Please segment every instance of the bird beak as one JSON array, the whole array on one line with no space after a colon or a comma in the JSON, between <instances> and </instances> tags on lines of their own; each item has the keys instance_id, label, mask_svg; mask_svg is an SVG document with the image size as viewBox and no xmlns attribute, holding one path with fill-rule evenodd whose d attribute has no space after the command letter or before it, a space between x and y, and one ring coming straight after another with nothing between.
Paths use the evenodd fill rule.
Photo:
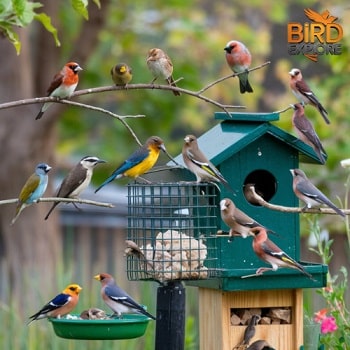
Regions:
<instances>
[{"instance_id":1,"label":"bird beak","mask_svg":"<svg viewBox=\"0 0 350 350\"><path fill-rule=\"evenodd\" d=\"M292 176L294 176L294 169L290 169L289 171L291 172Z\"/></svg>"},{"instance_id":2,"label":"bird beak","mask_svg":"<svg viewBox=\"0 0 350 350\"><path fill-rule=\"evenodd\" d=\"M188 142L189 144L190 138L186 136L184 139L184 140L187 144Z\"/></svg>"},{"instance_id":3,"label":"bird beak","mask_svg":"<svg viewBox=\"0 0 350 350\"><path fill-rule=\"evenodd\" d=\"M107 163L107 161L101 159L96 162L98 163Z\"/></svg>"},{"instance_id":4,"label":"bird beak","mask_svg":"<svg viewBox=\"0 0 350 350\"><path fill-rule=\"evenodd\" d=\"M93 278L99 281L101 280L100 275L101 274L98 274L93 277Z\"/></svg>"},{"instance_id":5,"label":"bird beak","mask_svg":"<svg viewBox=\"0 0 350 350\"><path fill-rule=\"evenodd\" d=\"M83 69L79 66L78 65L75 69L75 71L82 71Z\"/></svg>"},{"instance_id":6,"label":"bird beak","mask_svg":"<svg viewBox=\"0 0 350 350\"><path fill-rule=\"evenodd\" d=\"M223 211L227 209L226 203L223 199L220 203L220 210Z\"/></svg>"},{"instance_id":7,"label":"bird beak","mask_svg":"<svg viewBox=\"0 0 350 350\"><path fill-rule=\"evenodd\" d=\"M294 111L296 109L295 104L290 104L290 106Z\"/></svg>"},{"instance_id":8,"label":"bird beak","mask_svg":"<svg viewBox=\"0 0 350 350\"><path fill-rule=\"evenodd\" d=\"M79 294L81 292L83 288L79 286L77 288Z\"/></svg>"},{"instance_id":9,"label":"bird beak","mask_svg":"<svg viewBox=\"0 0 350 350\"><path fill-rule=\"evenodd\" d=\"M291 71L290 70L289 75L294 76L295 75L293 71Z\"/></svg>"}]
</instances>

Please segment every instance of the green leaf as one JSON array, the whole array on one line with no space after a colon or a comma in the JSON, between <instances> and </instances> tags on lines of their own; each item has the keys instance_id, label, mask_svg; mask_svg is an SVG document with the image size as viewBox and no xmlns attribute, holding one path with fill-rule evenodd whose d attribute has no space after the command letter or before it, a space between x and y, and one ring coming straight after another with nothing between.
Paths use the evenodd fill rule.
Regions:
<instances>
[{"instance_id":1,"label":"green leaf","mask_svg":"<svg viewBox=\"0 0 350 350\"><path fill-rule=\"evenodd\" d=\"M25 0L14 0L12 1L13 7L13 9L17 17L17 21L19 26L25 26L31 23L32 22L35 15L36 14L34 10L43 6L41 4L37 2L32 2Z\"/></svg>"},{"instance_id":2,"label":"green leaf","mask_svg":"<svg viewBox=\"0 0 350 350\"><path fill-rule=\"evenodd\" d=\"M101 5L99 0L93 0L93 1L100 10L101 6Z\"/></svg>"},{"instance_id":3,"label":"green leaf","mask_svg":"<svg viewBox=\"0 0 350 350\"><path fill-rule=\"evenodd\" d=\"M0 22L0 33L3 33L10 41L14 46L16 50L17 55L19 55L20 54L21 44L19 40L18 34L11 28L13 27L5 24L7 23L4 23Z\"/></svg>"},{"instance_id":4,"label":"green leaf","mask_svg":"<svg viewBox=\"0 0 350 350\"><path fill-rule=\"evenodd\" d=\"M84 17L84 19L88 20L89 18L87 9L88 3L88 1L86 0L71 0L72 6L75 10L77 12Z\"/></svg>"},{"instance_id":5,"label":"green leaf","mask_svg":"<svg viewBox=\"0 0 350 350\"><path fill-rule=\"evenodd\" d=\"M56 46L60 46L61 45L59 40L58 37L57 29L52 25L50 17L44 13L39 13L41 14L36 14L34 18L38 21L41 22L45 29L53 35L56 45Z\"/></svg>"}]
</instances>

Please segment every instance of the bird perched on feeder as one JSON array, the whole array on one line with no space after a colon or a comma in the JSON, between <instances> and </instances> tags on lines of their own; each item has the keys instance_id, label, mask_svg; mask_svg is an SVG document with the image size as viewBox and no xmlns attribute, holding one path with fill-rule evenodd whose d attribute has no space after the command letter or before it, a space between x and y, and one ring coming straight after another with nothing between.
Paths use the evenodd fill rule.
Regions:
<instances>
[{"instance_id":1,"label":"bird perched on feeder","mask_svg":"<svg viewBox=\"0 0 350 350\"><path fill-rule=\"evenodd\" d=\"M240 235L244 238L248 237L252 228L258 226L264 227L246 214L238 208L237 208L232 200L228 198L225 198L220 201L220 209L221 217L225 224L230 228L229 232L230 236Z\"/></svg>"},{"instance_id":2,"label":"bird perched on feeder","mask_svg":"<svg viewBox=\"0 0 350 350\"><path fill-rule=\"evenodd\" d=\"M23 209L37 201L43 195L46 190L48 182L48 173L51 168L48 164L44 163L39 163L36 167L34 173L28 178L21 191L19 195L15 216L12 220L11 225L13 225L22 211Z\"/></svg>"},{"instance_id":3,"label":"bird perched on feeder","mask_svg":"<svg viewBox=\"0 0 350 350\"><path fill-rule=\"evenodd\" d=\"M132 312L140 313L150 318L155 320L156 318L145 310L143 307L134 300L122 289L118 286L116 284L113 277L109 274L105 273L100 273L93 277L97 280L100 281L102 285L101 290L101 295L106 305L111 308L118 317L121 318L123 313L134 313Z\"/></svg>"},{"instance_id":4,"label":"bird perched on feeder","mask_svg":"<svg viewBox=\"0 0 350 350\"><path fill-rule=\"evenodd\" d=\"M158 48L153 48L149 50L147 60L147 65L149 69L154 77L152 85L157 78L161 78L165 79L168 84L172 86L177 87L172 76L173 72L173 65L171 60L167 54L162 50ZM178 96L182 94L178 91L173 91L174 96Z\"/></svg>"},{"instance_id":5,"label":"bird perched on feeder","mask_svg":"<svg viewBox=\"0 0 350 350\"><path fill-rule=\"evenodd\" d=\"M54 76L52 81L47 91L47 96L55 97L59 99L63 99L68 98L73 94L79 82L79 78L78 74L82 69L77 62L68 62L62 69L61 71ZM48 108L52 103L44 103L36 117L36 120L41 118L43 114Z\"/></svg>"},{"instance_id":6,"label":"bird perched on feeder","mask_svg":"<svg viewBox=\"0 0 350 350\"><path fill-rule=\"evenodd\" d=\"M184 142L182 150L182 156L185 164L189 170L195 174L198 183L203 182L218 182L222 184L229 190L233 193L235 193L223 176L219 171L207 158L199 148L198 144L197 139L194 135L188 135L184 138Z\"/></svg>"},{"instance_id":7,"label":"bird perched on feeder","mask_svg":"<svg viewBox=\"0 0 350 350\"><path fill-rule=\"evenodd\" d=\"M160 137L156 136L151 136L142 147L138 149L126 160L95 190L95 194L103 187L112 181L123 177L127 177L136 178L143 174L152 168L157 161L161 150L166 153L166 149L163 141Z\"/></svg>"},{"instance_id":8,"label":"bird perched on feeder","mask_svg":"<svg viewBox=\"0 0 350 350\"><path fill-rule=\"evenodd\" d=\"M309 104L316 108L322 116L327 124L331 124L328 118L328 113L317 98L303 78L301 70L297 68L293 68L289 73L290 77L290 86L293 93L299 101L303 104Z\"/></svg>"},{"instance_id":9,"label":"bird perched on feeder","mask_svg":"<svg viewBox=\"0 0 350 350\"><path fill-rule=\"evenodd\" d=\"M275 243L268 239L267 232L265 228L257 226L251 229L251 235L254 236L253 242L252 246L255 253L259 258L272 266L273 267L262 267L258 269L254 275L243 276L242 278L260 275L267 271L275 271L282 267L296 269L298 270L311 279L313 279L311 274L310 274L297 262L278 247Z\"/></svg>"},{"instance_id":10,"label":"bird perched on feeder","mask_svg":"<svg viewBox=\"0 0 350 350\"><path fill-rule=\"evenodd\" d=\"M225 57L226 55L226 60L229 66L234 73L241 73L238 75L240 86L240 93L246 93L244 92L252 93L253 91L248 79L248 74L249 74L248 70L250 66L251 62L251 55L249 51L246 46L242 43L235 40L233 40L228 42L224 49L226 52Z\"/></svg>"},{"instance_id":11,"label":"bird perched on feeder","mask_svg":"<svg viewBox=\"0 0 350 350\"><path fill-rule=\"evenodd\" d=\"M242 342L233 348L233 350L238 350L244 348L244 349L249 345L250 341L254 336L256 332L256 330L255 326L257 325L261 318L259 315L252 315L252 316L249 321L248 325L245 330Z\"/></svg>"},{"instance_id":12,"label":"bird perched on feeder","mask_svg":"<svg viewBox=\"0 0 350 350\"><path fill-rule=\"evenodd\" d=\"M309 119L305 116L303 107L300 103L296 103L298 104L291 105L294 110L292 121L294 128L298 135L300 140L301 140L312 147L317 155L321 163L325 164L326 160L325 158L326 152L323 147L319 138L312 124Z\"/></svg>"},{"instance_id":13,"label":"bird perched on feeder","mask_svg":"<svg viewBox=\"0 0 350 350\"><path fill-rule=\"evenodd\" d=\"M270 346L265 340L258 340L254 342L245 350L276 350Z\"/></svg>"},{"instance_id":14,"label":"bird perched on feeder","mask_svg":"<svg viewBox=\"0 0 350 350\"><path fill-rule=\"evenodd\" d=\"M132 79L132 70L128 65L124 63L120 63L120 64L115 65L110 71L112 79L115 84L115 85L119 85L126 86Z\"/></svg>"},{"instance_id":15,"label":"bird perched on feeder","mask_svg":"<svg viewBox=\"0 0 350 350\"><path fill-rule=\"evenodd\" d=\"M33 321L49 317L58 318L65 315L69 313L74 309L77 304L79 300L79 294L82 289L78 284L69 284L64 290L45 305L36 313L28 318L31 320L28 322L28 326Z\"/></svg>"},{"instance_id":16,"label":"bird perched on feeder","mask_svg":"<svg viewBox=\"0 0 350 350\"><path fill-rule=\"evenodd\" d=\"M89 186L93 173L95 166L101 163L105 163L105 161L93 156L84 156L78 163L74 168L72 168L62 182L58 191L55 197L68 198L78 198L83 191ZM51 213L60 202L54 202L51 208L45 218L46 221ZM75 205L75 203L72 204Z\"/></svg>"},{"instance_id":17,"label":"bird perched on feeder","mask_svg":"<svg viewBox=\"0 0 350 350\"><path fill-rule=\"evenodd\" d=\"M307 177L305 173L300 169L291 169L290 171L293 177L293 190L296 196L307 205L303 209L310 208L324 204L328 206L333 209L336 213L343 217L346 216L344 212L337 207L315 186L312 183Z\"/></svg>"}]
</instances>

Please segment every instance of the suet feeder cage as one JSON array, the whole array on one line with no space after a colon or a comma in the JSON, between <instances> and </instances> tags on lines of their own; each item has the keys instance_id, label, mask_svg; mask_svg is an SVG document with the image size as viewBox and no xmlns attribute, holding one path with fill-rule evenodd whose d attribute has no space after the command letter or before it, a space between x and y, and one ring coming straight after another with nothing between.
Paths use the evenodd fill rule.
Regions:
<instances>
[{"instance_id":1,"label":"suet feeder cage","mask_svg":"<svg viewBox=\"0 0 350 350\"><path fill-rule=\"evenodd\" d=\"M112 340L129 339L143 336L150 320L147 316L136 314L124 314L122 318L114 318L91 320L80 319L78 315L73 314L71 318L61 317L63 318L49 318L49 321L52 323L55 334L60 337L68 339L95 340L105 340L109 339Z\"/></svg>"},{"instance_id":2,"label":"suet feeder cage","mask_svg":"<svg viewBox=\"0 0 350 350\"><path fill-rule=\"evenodd\" d=\"M234 311L242 312L260 309L269 312L278 309L289 312L288 321L280 324L262 325L258 324L255 339L265 339L276 349L299 349L303 343L303 304L302 289L325 287L328 269L326 265L300 261L300 231L298 214L274 211L258 205L245 196L244 187L248 184L254 184L256 190L266 201L290 207L298 206L298 200L292 189L292 177L289 170L299 167L299 161L320 164L313 148L271 123L279 119L279 113L216 113L215 118L221 122L198 138L199 147L219 170L233 189L234 193L223 187L211 184L196 184L194 175L185 169L175 169L148 178L153 184L129 184L128 239L136 243L143 255L135 253L128 257L128 274L130 279L148 279L162 282L173 279L185 280L187 285L199 287L200 350L220 349L230 350L241 341L246 325L233 325L230 320ZM254 274L258 268L267 265L257 258L252 249L252 238L230 237L216 234L218 230L229 230L220 219L219 202L226 197L231 198L237 207L277 234L269 238L299 263L314 277L310 279L298 271L284 268L266 272L262 275L249 278L241 277ZM190 236L194 239L194 250L198 252L195 264L184 273L169 257L172 253L172 243L162 244L163 235L172 233L176 240L181 232L186 242ZM177 263L182 264L188 257L180 243ZM176 161L183 164L182 156L178 155ZM206 247L202 255L202 244ZM201 274L201 267L205 267Z\"/></svg>"}]
</instances>

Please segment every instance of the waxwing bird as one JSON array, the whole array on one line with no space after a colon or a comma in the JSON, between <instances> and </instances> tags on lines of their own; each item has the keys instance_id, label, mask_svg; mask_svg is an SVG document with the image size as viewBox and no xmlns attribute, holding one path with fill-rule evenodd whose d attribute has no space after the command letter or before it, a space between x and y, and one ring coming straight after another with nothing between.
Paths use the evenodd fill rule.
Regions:
<instances>
[{"instance_id":1,"label":"waxwing bird","mask_svg":"<svg viewBox=\"0 0 350 350\"><path fill-rule=\"evenodd\" d=\"M244 238L248 237L252 228L258 226L264 227L263 226L240 210L240 209L236 207L232 200L228 198L225 198L220 201L220 209L221 217L223 221L230 229L229 233L231 237L232 236L240 235Z\"/></svg>"},{"instance_id":2,"label":"waxwing bird","mask_svg":"<svg viewBox=\"0 0 350 350\"><path fill-rule=\"evenodd\" d=\"M83 191L89 186L93 173L95 166L101 163L105 163L105 161L93 156L84 156L78 163L74 168L72 168L62 182L56 195L56 197L67 198L78 198ZM44 219L47 220L51 213L60 202L54 202L51 208Z\"/></svg>"},{"instance_id":3,"label":"waxwing bird","mask_svg":"<svg viewBox=\"0 0 350 350\"><path fill-rule=\"evenodd\" d=\"M331 124L328 118L328 113L322 105L315 95L311 90L308 85L305 81L302 76L301 69L294 68L289 72L290 78L291 76L290 82L290 86L293 93L300 102L304 104L309 104L318 109L319 112L322 116L327 124Z\"/></svg>"},{"instance_id":4,"label":"waxwing bird","mask_svg":"<svg viewBox=\"0 0 350 350\"><path fill-rule=\"evenodd\" d=\"M115 84L115 85L119 85L126 86L132 79L132 70L128 65L124 63L122 63L115 65L111 70L111 75L112 79Z\"/></svg>"},{"instance_id":5,"label":"waxwing bird","mask_svg":"<svg viewBox=\"0 0 350 350\"><path fill-rule=\"evenodd\" d=\"M167 54L162 50L158 48L153 48L149 50L147 60L147 65L149 69L154 77L152 85L157 78L162 78L166 80L169 85L176 87L176 85L172 76L173 72L173 65L171 60ZM173 91L174 96L178 96L182 94L177 91Z\"/></svg>"},{"instance_id":6,"label":"waxwing bird","mask_svg":"<svg viewBox=\"0 0 350 350\"><path fill-rule=\"evenodd\" d=\"M250 341L254 336L256 332L256 330L255 326L257 325L261 318L259 315L252 315L252 316L249 321L248 325L245 330L242 342L233 348L233 350L245 348L249 345Z\"/></svg>"},{"instance_id":7,"label":"waxwing bird","mask_svg":"<svg viewBox=\"0 0 350 350\"><path fill-rule=\"evenodd\" d=\"M33 315L29 317L28 325L33 321L49 317L58 318L65 315L69 313L74 309L77 304L79 300L79 294L82 289L78 284L70 284L59 294L41 308L38 312Z\"/></svg>"},{"instance_id":8,"label":"waxwing bird","mask_svg":"<svg viewBox=\"0 0 350 350\"><path fill-rule=\"evenodd\" d=\"M254 342L245 350L276 350L270 346L265 340L258 340Z\"/></svg>"},{"instance_id":9,"label":"waxwing bird","mask_svg":"<svg viewBox=\"0 0 350 350\"><path fill-rule=\"evenodd\" d=\"M151 136L142 147L137 150L115 170L95 191L96 193L103 187L112 181L123 177L127 177L136 178L143 174L152 168L157 161L159 156L160 150L164 151L166 154L166 149L163 141L160 137L156 136Z\"/></svg>"},{"instance_id":10,"label":"waxwing bird","mask_svg":"<svg viewBox=\"0 0 350 350\"><path fill-rule=\"evenodd\" d=\"M39 163L36 167L34 172L28 179L24 185L20 193L17 204L15 216L10 224L13 225L24 208L25 208L38 200L43 195L46 190L48 182L48 173L51 168L48 164L44 163Z\"/></svg>"},{"instance_id":11,"label":"waxwing bird","mask_svg":"<svg viewBox=\"0 0 350 350\"><path fill-rule=\"evenodd\" d=\"M77 62L68 62L62 69L61 71L54 76L52 81L47 91L47 96L56 97L59 99L63 99L68 98L73 94L79 82L79 78L78 74L82 69ZM36 120L41 118L43 114L48 108L52 103L45 103L42 107L37 116L36 115Z\"/></svg>"},{"instance_id":12,"label":"waxwing bird","mask_svg":"<svg viewBox=\"0 0 350 350\"><path fill-rule=\"evenodd\" d=\"M325 164L326 160L325 158L326 152L323 147L319 138L312 124L309 119L305 115L303 106L299 103L297 104L291 105L294 110L292 121L295 130L298 135L300 140L309 145L313 148L319 159L322 164Z\"/></svg>"},{"instance_id":13,"label":"waxwing bird","mask_svg":"<svg viewBox=\"0 0 350 350\"><path fill-rule=\"evenodd\" d=\"M268 239L267 232L265 228L257 226L257 227L251 229L251 233L254 237L253 242L253 249L256 255L263 261L271 265L273 267L262 267L258 269L254 275L242 276L245 277L249 277L262 274L267 271L275 271L279 268L290 268L298 270L311 279L313 279L311 274L310 274L297 262L283 251L274 243Z\"/></svg>"},{"instance_id":14,"label":"waxwing bird","mask_svg":"<svg viewBox=\"0 0 350 350\"><path fill-rule=\"evenodd\" d=\"M204 182L218 182L222 184L233 193L235 193L223 176L219 171L207 158L199 148L198 144L197 139L194 135L188 135L184 138L184 142L182 150L182 156L185 164L190 171L194 173L197 179L197 183Z\"/></svg>"},{"instance_id":15,"label":"waxwing bird","mask_svg":"<svg viewBox=\"0 0 350 350\"><path fill-rule=\"evenodd\" d=\"M150 318L155 320L156 318L148 312L130 296L122 289L118 286L116 284L113 277L109 274L105 273L101 273L93 277L97 280L100 281L102 285L101 290L101 295L106 305L111 308L118 317L121 318L123 313L140 313Z\"/></svg>"},{"instance_id":16,"label":"waxwing bird","mask_svg":"<svg viewBox=\"0 0 350 350\"><path fill-rule=\"evenodd\" d=\"M338 214L343 217L346 216L344 212L337 207L317 188L312 183L307 177L305 173L300 169L291 169L290 171L293 177L293 190L296 196L302 201L306 204L304 209L308 208L317 207L324 204L331 208Z\"/></svg>"},{"instance_id":17,"label":"waxwing bird","mask_svg":"<svg viewBox=\"0 0 350 350\"><path fill-rule=\"evenodd\" d=\"M251 55L249 51L246 46L242 43L235 40L233 40L228 42L224 49L227 53L225 54L227 63L231 69L235 73L242 73L238 75L240 86L240 93L246 93L244 92L252 93L253 90L248 80L248 74L249 74L248 70L250 66L251 62Z\"/></svg>"}]
</instances>

